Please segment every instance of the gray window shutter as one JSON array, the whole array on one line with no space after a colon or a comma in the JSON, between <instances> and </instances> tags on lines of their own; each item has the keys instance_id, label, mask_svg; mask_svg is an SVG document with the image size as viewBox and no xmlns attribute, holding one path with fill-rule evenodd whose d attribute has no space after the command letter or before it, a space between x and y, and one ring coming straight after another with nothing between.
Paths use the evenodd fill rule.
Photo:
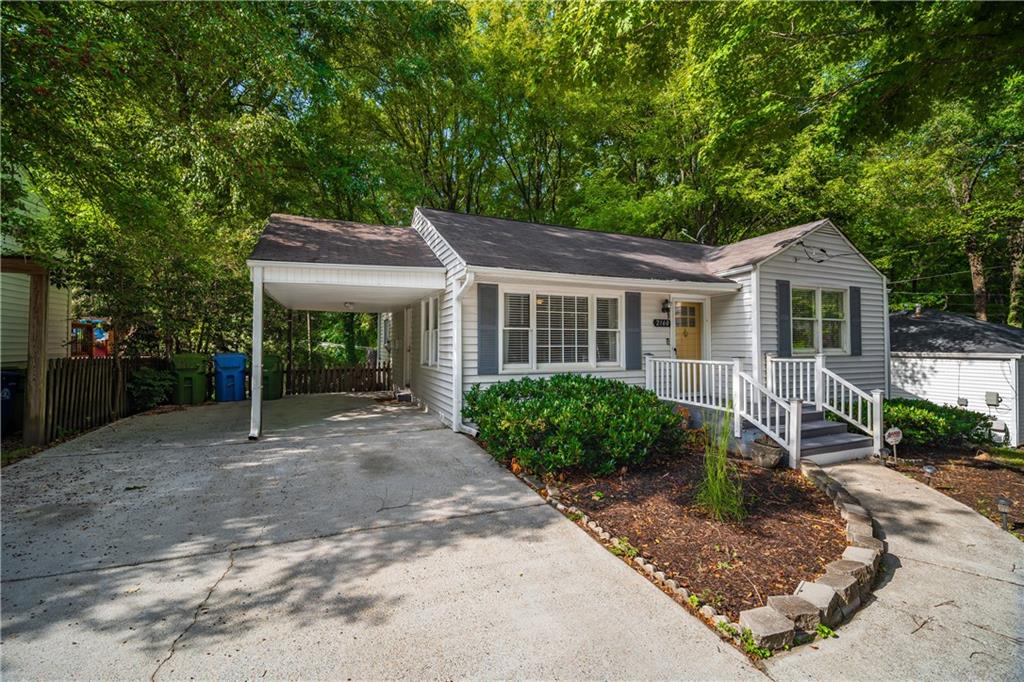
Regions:
<instances>
[{"instance_id":1,"label":"gray window shutter","mask_svg":"<svg viewBox=\"0 0 1024 682\"><path fill-rule=\"evenodd\" d=\"M850 354L853 356L862 356L862 327L861 304L861 287L850 287L849 291L850 339Z\"/></svg>"},{"instance_id":2,"label":"gray window shutter","mask_svg":"<svg viewBox=\"0 0 1024 682\"><path fill-rule=\"evenodd\" d=\"M792 357L791 298L790 282L786 280L776 280L777 314L777 356L784 358ZM754 332L759 333L760 329Z\"/></svg>"},{"instance_id":3,"label":"gray window shutter","mask_svg":"<svg viewBox=\"0 0 1024 682\"><path fill-rule=\"evenodd\" d=\"M477 284L478 313L477 344L477 373L481 375L490 375L497 374L499 369L498 329L499 301L498 284Z\"/></svg>"},{"instance_id":4,"label":"gray window shutter","mask_svg":"<svg viewBox=\"0 0 1024 682\"><path fill-rule=\"evenodd\" d=\"M643 365L641 341L641 292L625 292L625 369L630 370L636 370L643 369Z\"/></svg>"}]
</instances>

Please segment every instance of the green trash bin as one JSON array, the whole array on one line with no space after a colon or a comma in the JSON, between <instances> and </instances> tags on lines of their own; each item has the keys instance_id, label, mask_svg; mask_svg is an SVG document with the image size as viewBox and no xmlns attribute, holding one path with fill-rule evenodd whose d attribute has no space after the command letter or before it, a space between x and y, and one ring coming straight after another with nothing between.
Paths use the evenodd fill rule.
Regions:
<instances>
[{"instance_id":1,"label":"green trash bin","mask_svg":"<svg viewBox=\"0 0 1024 682\"><path fill-rule=\"evenodd\" d=\"M263 359L263 399L268 400L273 400L282 398L284 393L284 371L282 358L277 355L265 355Z\"/></svg>"},{"instance_id":2,"label":"green trash bin","mask_svg":"<svg viewBox=\"0 0 1024 682\"><path fill-rule=\"evenodd\" d=\"M176 404L198 404L205 401L207 393L207 369L209 360L208 356L199 354L185 353L172 356L172 365L175 371L177 379L174 396Z\"/></svg>"}]
</instances>

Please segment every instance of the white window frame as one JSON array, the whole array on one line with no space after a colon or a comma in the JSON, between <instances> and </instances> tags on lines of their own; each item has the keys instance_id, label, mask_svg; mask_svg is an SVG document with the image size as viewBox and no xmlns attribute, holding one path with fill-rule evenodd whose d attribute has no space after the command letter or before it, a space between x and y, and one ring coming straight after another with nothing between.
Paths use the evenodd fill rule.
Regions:
<instances>
[{"instance_id":1,"label":"white window frame","mask_svg":"<svg viewBox=\"0 0 1024 682\"><path fill-rule=\"evenodd\" d=\"M420 327L421 331L420 340L420 365L426 367L437 367L439 358L440 298L435 296L421 300L420 310L421 322Z\"/></svg>"},{"instance_id":2,"label":"white window frame","mask_svg":"<svg viewBox=\"0 0 1024 682\"><path fill-rule=\"evenodd\" d=\"M574 290L557 287L507 284L499 284L498 309L498 341L499 374L557 373L600 369L607 370L624 369L625 341L625 300L624 291L591 290ZM541 364L537 362L537 341L536 297L541 294L552 296L563 296L586 297L588 301L588 361L573 363ZM529 343L529 364L504 364L505 310L505 293L529 295L530 314ZM617 362L596 363L596 298L610 298L618 300Z\"/></svg>"},{"instance_id":3,"label":"white window frame","mask_svg":"<svg viewBox=\"0 0 1024 682\"><path fill-rule=\"evenodd\" d=\"M790 292L790 339L791 351L794 356L812 356L822 353L828 355L845 355L849 353L850 320L849 299L848 290L837 288L791 283ZM814 335L814 347L810 349L797 349L792 340L795 320L813 320L815 324ZM793 312L793 295L798 290L815 292L815 318L796 317ZM842 321L841 348L835 348L823 349L823 322L827 321ZM844 317L840 318L823 318L822 296L823 292L841 294Z\"/></svg>"},{"instance_id":4,"label":"white window frame","mask_svg":"<svg viewBox=\"0 0 1024 682\"><path fill-rule=\"evenodd\" d=\"M592 297L591 305L593 313L591 326L592 330L593 357L597 367L622 367L623 359L622 355L624 351L623 345L624 331L623 327L624 315L624 296L596 294ZM597 299L616 300L617 320L615 329L607 328L598 329L597 324ZM615 331L616 346L615 361L597 361L597 331Z\"/></svg>"}]
</instances>

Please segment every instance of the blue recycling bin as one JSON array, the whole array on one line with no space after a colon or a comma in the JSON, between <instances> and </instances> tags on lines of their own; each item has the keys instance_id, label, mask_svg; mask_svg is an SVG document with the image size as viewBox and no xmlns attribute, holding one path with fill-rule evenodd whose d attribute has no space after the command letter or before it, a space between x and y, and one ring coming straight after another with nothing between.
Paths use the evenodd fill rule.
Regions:
<instances>
[{"instance_id":1,"label":"blue recycling bin","mask_svg":"<svg viewBox=\"0 0 1024 682\"><path fill-rule=\"evenodd\" d=\"M215 397L218 402L240 401L245 399L245 376L247 359L246 355L239 353L219 353L214 355L215 381Z\"/></svg>"},{"instance_id":2,"label":"blue recycling bin","mask_svg":"<svg viewBox=\"0 0 1024 682\"><path fill-rule=\"evenodd\" d=\"M23 376L21 370L5 370L0 373L0 429L6 434L17 432L21 430L21 421L23 398L23 391L22 386Z\"/></svg>"}]
</instances>

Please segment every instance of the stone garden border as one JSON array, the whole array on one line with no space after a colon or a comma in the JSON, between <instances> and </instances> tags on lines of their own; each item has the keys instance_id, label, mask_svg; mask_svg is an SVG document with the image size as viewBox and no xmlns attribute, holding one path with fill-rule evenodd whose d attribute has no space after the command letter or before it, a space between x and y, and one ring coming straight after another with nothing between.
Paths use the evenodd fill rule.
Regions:
<instances>
[{"instance_id":1,"label":"stone garden border","mask_svg":"<svg viewBox=\"0 0 1024 682\"><path fill-rule=\"evenodd\" d=\"M815 463L803 459L800 464L801 473L822 492L828 496L845 521L848 544L841 558L828 564L825 573L813 581L802 581L792 595L768 596L766 606L741 611L738 623L732 623L708 604L701 605L696 597L632 548L621 547L618 540L579 509L560 503L558 489L525 472L515 474L558 511L586 529L608 548L634 566L662 589L692 609L724 638L731 640L751 655L762 657L814 640L821 625L831 630L850 618L871 594L885 545L875 534L872 516L853 495Z\"/></svg>"}]
</instances>

